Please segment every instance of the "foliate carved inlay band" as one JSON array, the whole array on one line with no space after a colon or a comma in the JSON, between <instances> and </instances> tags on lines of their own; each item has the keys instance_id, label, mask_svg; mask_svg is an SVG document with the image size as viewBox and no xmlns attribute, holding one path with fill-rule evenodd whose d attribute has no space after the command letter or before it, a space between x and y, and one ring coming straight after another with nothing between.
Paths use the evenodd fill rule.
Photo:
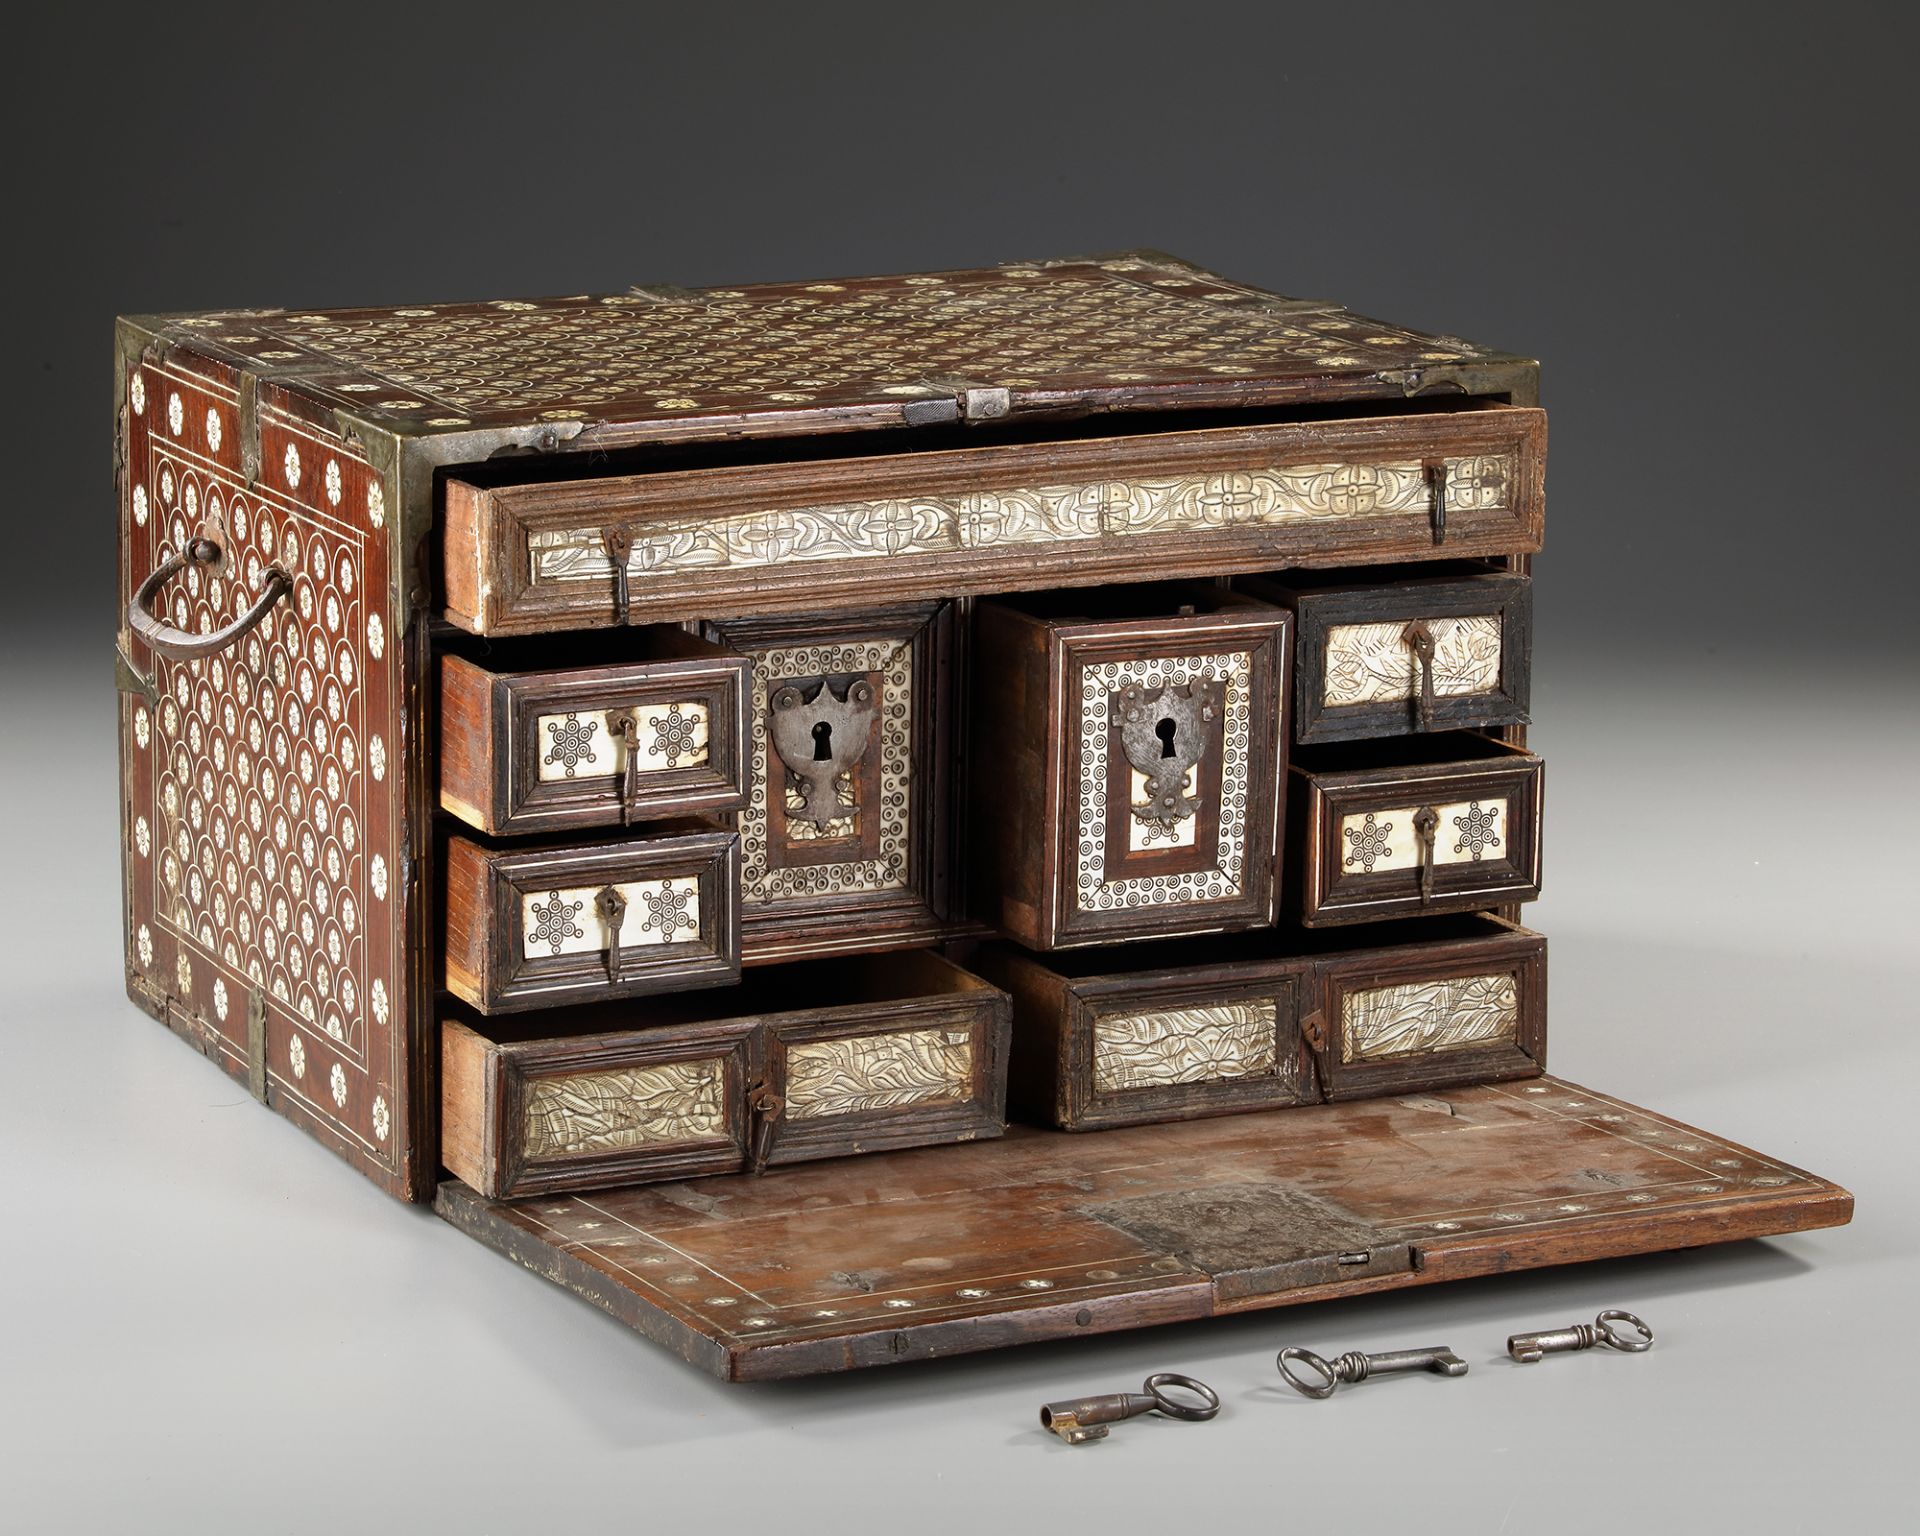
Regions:
<instances>
[{"instance_id":1,"label":"foliate carved inlay band","mask_svg":"<svg viewBox=\"0 0 1920 1536\"><path fill-rule=\"evenodd\" d=\"M785 1111L790 1119L802 1120L930 1102L959 1100L969 1095L974 1054L971 1034L963 1029L931 1028L857 1037L800 1042L788 1047Z\"/></svg>"},{"instance_id":2,"label":"foliate carved inlay band","mask_svg":"<svg viewBox=\"0 0 1920 1536\"><path fill-rule=\"evenodd\" d=\"M641 580L677 572L976 550L1014 545L1043 546L1094 540L1395 515L1424 518L1432 511L1434 489L1419 460L1306 465L1105 482L1084 482L742 511L730 514L650 518L633 531L628 573ZM600 527L530 531L530 576L535 584L607 581L607 557ZM1514 474L1510 455L1486 455L1447 460L1447 506L1454 511L1500 510L1508 506Z\"/></svg>"},{"instance_id":3,"label":"foliate carved inlay band","mask_svg":"<svg viewBox=\"0 0 1920 1536\"><path fill-rule=\"evenodd\" d=\"M1324 704L1334 706L1411 699L1419 689L1419 674L1405 621L1331 626L1328 632L1324 677ZM1435 694L1443 697L1491 692L1500 686L1502 631L1500 616L1491 614L1427 620L1434 639L1433 684Z\"/></svg>"},{"instance_id":4,"label":"foliate carved inlay band","mask_svg":"<svg viewBox=\"0 0 1920 1536\"><path fill-rule=\"evenodd\" d=\"M1510 973L1498 973L1358 990L1347 993L1343 1000L1343 1061L1348 1063L1517 1040L1519 1020L1516 978Z\"/></svg>"},{"instance_id":5,"label":"foliate carved inlay band","mask_svg":"<svg viewBox=\"0 0 1920 1536\"><path fill-rule=\"evenodd\" d=\"M528 1084L525 1114L526 1155L531 1159L594 1155L654 1144L717 1138L728 1134L723 1102L724 1070L719 1058L535 1079Z\"/></svg>"},{"instance_id":6,"label":"foliate carved inlay band","mask_svg":"<svg viewBox=\"0 0 1920 1536\"><path fill-rule=\"evenodd\" d=\"M1277 1009L1272 1001L1246 1001L1144 1013L1097 1017L1093 1026L1093 1070L1095 1091L1102 1093L1201 1082L1223 1081L1275 1076Z\"/></svg>"},{"instance_id":7,"label":"foliate carved inlay band","mask_svg":"<svg viewBox=\"0 0 1920 1536\"><path fill-rule=\"evenodd\" d=\"M807 645L752 652L751 794L748 806L740 813L742 902L749 906L802 896L905 889L908 881L911 790L913 647L908 639L829 645ZM873 860L775 866L770 857L768 795L787 793L786 770L771 746L768 733L769 699L782 683L798 678L876 673L882 677L877 728L881 756L879 805L856 811L879 818L879 854ZM853 817L820 830L803 823L789 823L790 836L845 835L852 830Z\"/></svg>"},{"instance_id":8,"label":"foliate carved inlay band","mask_svg":"<svg viewBox=\"0 0 1920 1536\"><path fill-rule=\"evenodd\" d=\"M1245 651L1202 656L1101 662L1081 668L1080 749L1076 900L1080 911L1097 911L1216 900L1237 896L1243 890L1251 732L1251 655ZM1217 857L1212 867L1186 873L1112 880L1106 878L1111 696L1128 685L1150 690L1165 686L1179 687L1199 677L1226 681Z\"/></svg>"}]
</instances>

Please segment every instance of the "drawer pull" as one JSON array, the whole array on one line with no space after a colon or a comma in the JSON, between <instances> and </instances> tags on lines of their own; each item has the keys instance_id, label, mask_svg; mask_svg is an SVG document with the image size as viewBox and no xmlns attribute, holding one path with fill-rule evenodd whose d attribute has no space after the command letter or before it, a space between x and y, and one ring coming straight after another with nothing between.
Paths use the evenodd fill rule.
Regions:
<instances>
[{"instance_id":1,"label":"drawer pull","mask_svg":"<svg viewBox=\"0 0 1920 1536\"><path fill-rule=\"evenodd\" d=\"M607 719L610 732L621 741L624 755L621 782L621 825L631 826L637 796L639 772L638 768L637 721L633 714L625 712L609 712Z\"/></svg>"},{"instance_id":2,"label":"drawer pull","mask_svg":"<svg viewBox=\"0 0 1920 1536\"><path fill-rule=\"evenodd\" d=\"M847 819L855 807L841 802L837 779L852 772L866 754L877 712L873 686L862 678L849 684L845 699L836 697L826 677L782 685L771 697L770 735L789 777L802 793L802 807L788 815L824 828Z\"/></svg>"},{"instance_id":3,"label":"drawer pull","mask_svg":"<svg viewBox=\"0 0 1920 1536\"><path fill-rule=\"evenodd\" d=\"M246 612L227 625L207 633L194 633L169 625L151 610L151 603L165 583L190 565L216 565L222 559L220 544L209 538L189 539L183 549L156 568L139 586L127 608L129 627L152 651L179 661L205 657L229 647L260 623L271 609L293 590L293 578L280 565L267 565L258 578L261 594Z\"/></svg>"},{"instance_id":4,"label":"drawer pull","mask_svg":"<svg viewBox=\"0 0 1920 1536\"><path fill-rule=\"evenodd\" d=\"M1168 684L1149 690L1133 684L1113 694L1111 711L1120 728L1122 744L1130 767L1146 780L1146 802L1131 806L1134 815L1143 821L1171 823L1193 816L1198 806L1185 792L1188 776L1205 752L1213 722L1219 715L1223 689L1217 680L1197 677L1176 688Z\"/></svg>"},{"instance_id":5,"label":"drawer pull","mask_svg":"<svg viewBox=\"0 0 1920 1536\"><path fill-rule=\"evenodd\" d=\"M1431 488L1431 515L1433 543L1437 546L1444 544L1446 533L1447 505L1447 474L1445 460L1429 459L1423 462L1423 469Z\"/></svg>"},{"instance_id":6,"label":"drawer pull","mask_svg":"<svg viewBox=\"0 0 1920 1536\"><path fill-rule=\"evenodd\" d=\"M1316 1052L1323 1052L1329 1047L1325 1027L1324 1015L1317 1009L1303 1016L1300 1021L1300 1028L1302 1036L1309 1048Z\"/></svg>"},{"instance_id":7,"label":"drawer pull","mask_svg":"<svg viewBox=\"0 0 1920 1536\"><path fill-rule=\"evenodd\" d=\"M1413 653L1419 674L1419 684L1415 696L1416 727L1421 732L1429 732L1435 705L1434 675L1435 638L1427 620L1419 617L1408 623L1402 635Z\"/></svg>"},{"instance_id":8,"label":"drawer pull","mask_svg":"<svg viewBox=\"0 0 1920 1536\"><path fill-rule=\"evenodd\" d=\"M749 1158L750 1171L757 1175L765 1171L775 1133L785 1109L785 1100L763 1081L755 1084L749 1092L748 1105L752 1121Z\"/></svg>"},{"instance_id":9,"label":"drawer pull","mask_svg":"<svg viewBox=\"0 0 1920 1536\"><path fill-rule=\"evenodd\" d=\"M621 933L628 904L626 898L616 887L609 885L598 892L595 898L595 908L607 928L607 967L609 983L618 985L621 953Z\"/></svg>"},{"instance_id":10,"label":"drawer pull","mask_svg":"<svg viewBox=\"0 0 1920 1536\"><path fill-rule=\"evenodd\" d=\"M624 627L629 621L630 603L628 566L631 549L631 538L623 529L608 529L603 532L603 541L612 569L615 624Z\"/></svg>"},{"instance_id":11,"label":"drawer pull","mask_svg":"<svg viewBox=\"0 0 1920 1536\"><path fill-rule=\"evenodd\" d=\"M1417 809L1412 819L1413 829L1418 840L1420 852L1420 890L1422 904L1432 901L1433 890L1435 835L1439 819L1438 813L1431 805L1423 805Z\"/></svg>"}]
</instances>

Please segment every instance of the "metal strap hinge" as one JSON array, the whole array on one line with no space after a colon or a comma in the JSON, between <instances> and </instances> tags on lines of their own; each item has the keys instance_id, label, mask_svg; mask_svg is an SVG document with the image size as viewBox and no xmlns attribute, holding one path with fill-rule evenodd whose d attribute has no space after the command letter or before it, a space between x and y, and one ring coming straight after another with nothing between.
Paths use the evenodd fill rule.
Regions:
<instances>
[{"instance_id":1,"label":"metal strap hinge","mask_svg":"<svg viewBox=\"0 0 1920 1536\"><path fill-rule=\"evenodd\" d=\"M249 1089L253 1097L263 1104L269 1104L267 1014L264 989L255 985L248 992L246 1017L248 1074Z\"/></svg>"}]
</instances>

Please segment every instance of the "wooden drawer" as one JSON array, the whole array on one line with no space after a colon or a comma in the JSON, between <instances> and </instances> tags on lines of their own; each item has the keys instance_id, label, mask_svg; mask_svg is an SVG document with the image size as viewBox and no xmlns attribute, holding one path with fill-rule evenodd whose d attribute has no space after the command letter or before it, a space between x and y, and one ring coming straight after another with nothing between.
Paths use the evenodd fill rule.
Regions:
<instances>
[{"instance_id":1,"label":"wooden drawer","mask_svg":"<svg viewBox=\"0 0 1920 1536\"><path fill-rule=\"evenodd\" d=\"M1291 619L1286 612L1213 586L1058 593L1028 601L981 603L975 613L969 768L972 913L1036 950L1254 926L1274 921L1279 788L1284 778L1284 678Z\"/></svg>"},{"instance_id":2,"label":"wooden drawer","mask_svg":"<svg viewBox=\"0 0 1920 1536\"><path fill-rule=\"evenodd\" d=\"M440 804L469 825L489 833L545 832L731 811L746 804L747 784L744 762L750 672L746 660L678 630L650 630L623 637L594 665L577 665L580 646L535 642L496 648L481 661L450 653L440 656Z\"/></svg>"},{"instance_id":3,"label":"wooden drawer","mask_svg":"<svg viewBox=\"0 0 1920 1536\"><path fill-rule=\"evenodd\" d=\"M742 945L746 963L931 943L944 934L951 746L952 605L927 603L871 609L860 614L732 621L710 627L710 635L747 656L751 669L747 746L748 802L735 818L740 833Z\"/></svg>"},{"instance_id":4,"label":"wooden drawer","mask_svg":"<svg viewBox=\"0 0 1920 1536\"><path fill-rule=\"evenodd\" d=\"M738 933L739 842L729 831L663 831L654 835L596 844L504 850L485 847L463 836L450 837L446 850L446 989L484 1013L501 1013L553 1004L728 984L740 976Z\"/></svg>"},{"instance_id":5,"label":"wooden drawer","mask_svg":"<svg viewBox=\"0 0 1920 1536\"><path fill-rule=\"evenodd\" d=\"M512 1196L597 1188L1000 1135L1005 1123L1008 1001L1002 992L930 951L783 966L756 974L738 989L495 1021L455 1012L442 1021L443 1158L459 1179L490 1196Z\"/></svg>"},{"instance_id":6,"label":"wooden drawer","mask_svg":"<svg viewBox=\"0 0 1920 1536\"><path fill-rule=\"evenodd\" d=\"M1292 608L1298 617L1295 671L1295 740L1305 743L1528 723L1532 597L1526 576L1477 572L1439 576L1396 573L1390 584L1320 583L1254 578L1235 583L1245 591Z\"/></svg>"},{"instance_id":7,"label":"wooden drawer","mask_svg":"<svg viewBox=\"0 0 1920 1536\"><path fill-rule=\"evenodd\" d=\"M1537 756L1484 735L1462 732L1302 750L1291 767L1292 845L1301 851L1300 886L1288 899L1309 927L1424 914L1474 910L1534 899L1540 893L1544 762Z\"/></svg>"},{"instance_id":8,"label":"wooden drawer","mask_svg":"<svg viewBox=\"0 0 1920 1536\"><path fill-rule=\"evenodd\" d=\"M1490 917L1440 918L1419 926L1433 937L1417 944L1375 948L1323 958L1318 964L1316 1008L1303 1027L1317 1054L1327 1098L1335 1100L1535 1076L1546 1069L1546 943L1542 936Z\"/></svg>"},{"instance_id":9,"label":"wooden drawer","mask_svg":"<svg viewBox=\"0 0 1920 1536\"><path fill-rule=\"evenodd\" d=\"M1301 999L1310 975L1310 961L1288 958L1233 958L1180 945L1038 957L1007 944L985 946L969 963L1012 995L1015 1026L1008 1090L1015 1117L1070 1129L1091 1129L1316 1102L1320 1097L1314 1060L1300 1031Z\"/></svg>"},{"instance_id":10,"label":"wooden drawer","mask_svg":"<svg viewBox=\"0 0 1920 1536\"><path fill-rule=\"evenodd\" d=\"M779 464L751 464L515 484L469 475L448 480L443 538L446 617L476 634L811 610L870 596L882 561L886 588L900 600L1135 579L1143 568L1177 576L1426 557L1437 549L1475 558L1537 551L1541 538L1545 416L1538 409L1461 401L1443 408L1341 420L1233 427Z\"/></svg>"},{"instance_id":11,"label":"wooden drawer","mask_svg":"<svg viewBox=\"0 0 1920 1536\"><path fill-rule=\"evenodd\" d=\"M1544 1068L1545 940L1493 917L1464 916L1382 925L1365 947L1347 947L1338 935L1272 931L1150 944L1116 950L1038 956L1003 942L984 946L967 963L1011 994L1015 1012L1009 1095L1016 1115L1072 1130L1161 1121L1535 1075Z\"/></svg>"}]
</instances>

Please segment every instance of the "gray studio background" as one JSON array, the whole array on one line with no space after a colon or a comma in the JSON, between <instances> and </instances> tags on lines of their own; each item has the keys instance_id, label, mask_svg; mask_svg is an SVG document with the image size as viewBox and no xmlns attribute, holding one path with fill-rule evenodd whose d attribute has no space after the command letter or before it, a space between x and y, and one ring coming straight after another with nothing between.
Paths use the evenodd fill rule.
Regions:
<instances>
[{"instance_id":1,"label":"gray studio background","mask_svg":"<svg viewBox=\"0 0 1920 1536\"><path fill-rule=\"evenodd\" d=\"M0 1012L0 1527L25 1531L648 1528L833 1530L1417 1528L1447 1531L1895 1528L1916 1509L1912 1362L1883 1343L1916 1296L1916 792L1914 167L1912 13L1830 4L1766 22L1762 7L1230 7L1182 6L186 8L15 20L6 110L13 291L6 362L4 789ZM1839 1179L1861 1202L1852 1228L779 1387L721 1387L433 1219L382 1197L135 1010L121 993L113 768L110 327L116 311L393 303L956 266L1146 244L1280 290L1542 356L1550 419L1548 552L1538 564L1535 741L1550 763L1547 893L1531 919L1551 935L1553 1067ZM1215 1425L1133 1424L1075 1451L1037 1432L1037 1404L1170 1368L1213 1381L1228 1407ZM1374 1382L1317 1405L1276 1387L1276 1347L1377 1348L1445 1341L1472 1360L1469 1379ZM1505 1364L1505 1334L1631 1306L1661 1331L1652 1354Z\"/></svg>"}]
</instances>

